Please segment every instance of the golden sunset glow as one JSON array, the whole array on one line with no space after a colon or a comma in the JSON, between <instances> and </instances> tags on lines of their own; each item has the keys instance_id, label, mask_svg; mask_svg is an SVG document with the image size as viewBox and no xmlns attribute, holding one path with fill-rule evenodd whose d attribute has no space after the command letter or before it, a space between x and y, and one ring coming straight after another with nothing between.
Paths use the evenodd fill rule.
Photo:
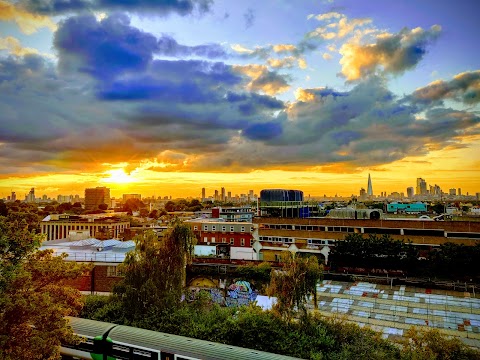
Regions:
<instances>
[{"instance_id":1,"label":"golden sunset glow","mask_svg":"<svg viewBox=\"0 0 480 360\"><path fill-rule=\"evenodd\" d=\"M126 184L134 182L135 180L133 177L128 174L122 169L116 169L114 170L109 170L105 173L109 175L108 176L107 178L102 179L103 182L113 184Z\"/></svg>"}]
</instances>

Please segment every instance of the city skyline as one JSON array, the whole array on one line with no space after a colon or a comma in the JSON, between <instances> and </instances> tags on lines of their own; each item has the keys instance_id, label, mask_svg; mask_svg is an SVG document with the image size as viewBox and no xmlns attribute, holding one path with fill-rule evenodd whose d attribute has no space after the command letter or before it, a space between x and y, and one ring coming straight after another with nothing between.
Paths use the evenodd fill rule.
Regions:
<instances>
[{"instance_id":1,"label":"city skyline","mask_svg":"<svg viewBox=\"0 0 480 360\"><path fill-rule=\"evenodd\" d=\"M253 188L256 193L265 188L297 188L312 196L357 195L362 187L368 190L367 177L371 173L374 194L408 191L420 177L444 189L461 188L463 194L480 193L480 70L478 64L480 45L478 41L480 2L465 0L452 2L398 0L394 2L345 0L238 2L198 0L148 2L136 0L121 5L98 0L73 2L57 0L0 1L0 185L0 197L7 197L13 190L21 200L34 186L37 194L82 194L85 188L108 186L115 197L136 191L147 196L200 197L202 187L241 193Z\"/></svg>"},{"instance_id":2,"label":"city skyline","mask_svg":"<svg viewBox=\"0 0 480 360\"><path fill-rule=\"evenodd\" d=\"M336 192L334 193L311 193L300 187L296 187L296 189L303 191L306 198L311 197L349 197L354 196L366 199L385 198L394 195L403 195L404 199L413 198L416 196L478 196L479 192L470 193L462 188L461 184L457 184L453 187L443 187L434 182L429 182L425 179L421 178L416 178L417 186L409 186L404 189L397 189L390 191L380 190L377 194L373 189L374 182L368 173L367 186L358 188L356 193L344 194ZM264 187L256 189L244 188L246 187L239 188L235 191L223 184L217 184L209 187L198 188L198 194L175 196L173 198L189 198L212 199L227 201L236 197L243 196L250 198L259 194L261 190L275 187ZM74 192L60 193L52 195L36 191L41 196L35 197L35 190L39 188L31 187L22 199L22 194L17 191L12 191L7 194L0 193L0 197L9 200L23 200L31 203L33 199L42 200L47 196L49 200L55 200L55 198L64 198L72 197L70 201L78 201L82 196ZM123 192L118 190L112 192L112 198L123 200L134 197L139 198L154 198L171 199L173 194L167 192L160 194L139 193ZM81 191L82 195L88 190L106 188L103 184L101 187L90 188L86 188ZM126 190L136 191L136 189L129 186ZM292 189L295 187L290 186L282 187ZM106 187L109 192L113 189ZM423 186L418 185L423 182ZM368 189L372 190L371 194Z\"/></svg>"}]
</instances>

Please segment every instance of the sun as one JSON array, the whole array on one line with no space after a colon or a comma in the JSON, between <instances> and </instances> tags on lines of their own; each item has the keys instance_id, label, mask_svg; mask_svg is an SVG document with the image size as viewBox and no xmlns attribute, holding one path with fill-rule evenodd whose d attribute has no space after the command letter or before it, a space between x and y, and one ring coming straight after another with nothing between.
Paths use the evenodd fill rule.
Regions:
<instances>
[{"instance_id":1,"label":"sun","mask_svg":"<svg viewBox=\"0 0 480 360\"><path fill-rule=\"evenodd\" d=\"M104 182L110 183L121 184L125 184L130 183L134 181L133 177L128 174L122 169L113 169L115 170L110 170L105 173L110 177L108 177L103 179Z\"/></svg>"}]
</instances>

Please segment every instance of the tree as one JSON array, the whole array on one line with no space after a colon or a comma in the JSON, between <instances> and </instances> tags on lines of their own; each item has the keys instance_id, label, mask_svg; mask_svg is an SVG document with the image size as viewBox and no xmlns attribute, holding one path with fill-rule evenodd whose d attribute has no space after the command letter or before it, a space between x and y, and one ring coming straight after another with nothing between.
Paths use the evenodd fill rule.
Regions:
<instances>
[{"instance_id":1,"label":"tree","mask_svg":"<svg viewBox=\"0 0 480 360\"><path fill-rule=\"evenodd\" d=\"M147 313L158 314L177 307L180 302L186 277L186 265L191 259L196 238L190 227L176 220L160 241L154 231L148 231L141 235L135 237L136 248L127 254L121 269L125 275L123 282L115 289L116 295L121 299L125 313L128 322L133 323L143 319Z\"/></svg>"},{"instance_id":2,"label":"tree","mask_svg":"<svg viewBox=\"0 0 480 360\"><path fill-rule=\"evenodd\" d=\"M65 202L57 206L56 210L60 213L62 213L66 211L68 211L72 209L72 204L68 202Z\"/></svg>"},{"instance_id":3,"label":"tree","mask_svg":"<svg viewBox=\"0 0 480 360\"><path fill-rule=\"evenodd\" d=\"M100 210L106 210L108 209L108 205L106 204L99 204L98 207Z\"/></svg>"},{"instance_id":4,"label":"tree","mask_svg":"<svg viewBox=\"0 0 480 360\"><path fill-rule=\"evenodd\" d=\"M72 342L76 340L65 316L75 316L82 306L81 297L79 291L67 286L66 282L78 276L84 271L85 267L73 262L64 262L65 256L53 256L52 250L36 251L40 244L42 237L29 231L27 221L8 221L5 217L0 217L0 359L60 359L59 349L61 342Z\"/></svg>"},{"instance_id":5,"label":"tree","mask_svg":"<svg viewBox=\"0 0 480 360\"><path fill-rule=\"evenodd\" d=\"M139 199L135 198L131 198L127 200L123 206L123 211L130 213L137 211L142 208L144 208L147 206Z\"/></svg>"},{"instance_id":6,"label":"tree","mask_svg":"<svg viewBox=\"0 0 480 360\"><path fill-rule=\"evenodd\" d=\"M318 260L316 256L304 257L296 256L290 252L286 259L282 270L272 270L271 281L268 291L270 295L275 295L277 299L276 309L281 315L287 319L291 318L295 309L306 311L306 305L309 295L313 295L316 307L316 287L318 282L322 276L322 266L318 264Z\"/></svg>"},{"instance_id":7,"label":"tree","mask_svg":"<svg viewBox=\"0 0 480 360\"><path fill-rule=\"evenodd\" d=\"M7 216L8 214L8 209L6 205L3 201L0 201L0 216Z\"/></svg>"}]
</instances>

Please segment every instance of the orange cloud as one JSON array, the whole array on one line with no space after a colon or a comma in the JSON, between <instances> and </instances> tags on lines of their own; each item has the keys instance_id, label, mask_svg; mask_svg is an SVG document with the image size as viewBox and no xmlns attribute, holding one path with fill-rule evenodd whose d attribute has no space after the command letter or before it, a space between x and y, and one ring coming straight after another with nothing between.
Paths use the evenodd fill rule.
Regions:
<instances>
[{"instance_id":1,"label":"orange cloud","mask_svg":"<svg viewBox=\"0 0 480 360\"><path fill-rule=\"evenodd\" d=\"M435 25L428 30L417 28L411 30L405 29L396 34L390 34L386 33L380 34L375 37L376 42L369 44L358 44L358 38L344 44L339 51L342 56L340 63L342 66L342 74L350 81L359 79L375 72L378 68L382 68L384 72L400 73L415 66L423 57L426 52L427 45L438 37L441 30L441 26Z\"/></svg>"},{"instance_id":2,"label":"orange cloud","mask_svg":"<svg viewBox=\"0 0 480 360\"><path fill-rule=\"evenodd\" d=\"M268 70L267 66L263 65L251 64L249 65L234 65L233 70L248 76L252 79L247 85L247 89L251 91L261 91L269 95L275 95L287 91L290 87L285 78L275 72L272 72Z\"/></svg>"},{"instance_id":3,"label":"orange cloud","mask_svg":"<svg viewBox=\"0 0 480 360\"><path fill-rule=\"evenodd\" d=\"M0 0L0 21L15 21L19 27L22 32L26 34L31 34L36 32L39 28L46 27L52 31L56 31L57 25L49 17L30 13L4 0Z\"/></svg>"},{"instance_id":4,"label":"orange cloud","mask_svg":"<svg viewBox=\"0 0 480 360\"><path fill-rule=\"evenodd\" d=\"M17 56L22 56L30 54L38 54L39 52L38 50L33 48L23 47L22 46L18 39L17 39L13 37L9 36L5 38L0 38L0 50L7 50L8 52L13 54Z\"/></svg>"},{"instance_id":5,"label":"orange cloud","mask_svg":"<svg viewBox=\"0 0 480 360\"><path fill-rule=\"evenodd\" d=\"M277 53L286 52L292 52L296 50L296 48L294 45L288 44L279 44L273 46L273 51Z\"/></svg>"}]
</instances>

